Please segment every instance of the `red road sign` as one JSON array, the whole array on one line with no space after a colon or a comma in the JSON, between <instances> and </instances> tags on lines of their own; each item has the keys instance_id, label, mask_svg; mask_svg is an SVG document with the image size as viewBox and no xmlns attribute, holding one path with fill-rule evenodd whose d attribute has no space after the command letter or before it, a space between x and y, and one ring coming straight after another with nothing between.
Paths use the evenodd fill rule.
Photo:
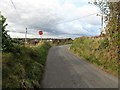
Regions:
<instances>
[{"instance_id":1,"label":"red road sign","mask_svg":"<svg viewBox=\"0 0 120 90\"><path fill-rule=\"evenodd\" d=\"M41 31L39 31L39 35L42 35L44 33Z\"/></svg>"}]
</instances>

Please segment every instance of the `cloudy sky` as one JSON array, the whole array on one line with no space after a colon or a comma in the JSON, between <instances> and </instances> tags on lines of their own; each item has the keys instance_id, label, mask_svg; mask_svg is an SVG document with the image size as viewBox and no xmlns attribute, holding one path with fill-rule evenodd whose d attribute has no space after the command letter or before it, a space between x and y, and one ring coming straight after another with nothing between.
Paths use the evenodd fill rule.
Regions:
<instances>
[{"instance_id":1,"label":"cloudy sky","mask_svg":"<svg viewBox=\"0 0 120 90\"><path fill-rule=\"evenodd\" d=\"M96 14L100 12L98 8L94 5L88 4L89 1L92 1L90 0L0 0L0 10L1 12L7 19L8 26L7 26L6 30L9 30L9 35L14 38L15 37L20 37L24 38L25 36L25 31L26 27L28 29L28 33L27 37L33 38L37 38L40 37L38 33L38 31L42 30L44 34L43 33L43 38L69 38L67 37L73 38L83 36L92 36L99 35L100 33L100 27L101 21L100 16L96 16ZM14 5L12 3L13 1Z\"/></svg>"}]
</instances>

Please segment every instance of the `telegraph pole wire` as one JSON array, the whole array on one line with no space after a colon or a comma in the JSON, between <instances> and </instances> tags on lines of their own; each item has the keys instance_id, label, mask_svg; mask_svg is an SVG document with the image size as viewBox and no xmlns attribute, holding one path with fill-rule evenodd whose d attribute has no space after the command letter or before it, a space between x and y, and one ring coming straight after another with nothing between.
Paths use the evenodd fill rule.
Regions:
<instances>
[{"instance_id":1,"label":"telegraph pole wire","mask_svg":"<svg viewBox=\"0 0 120 90\"><path fill-rule=\"evenodd\" d=\"M12 0L10 0L14 8L17 10L15 5L14 4Z\"/></svg>"},{"instance_id":2,"label":"telegraph pole wire","mask_svg":"<svg viewBox=\"0 0 120 90\"><path fill-rule=\"evenodd\" d=\"M16 12L20 17L20 14L19 14L15 5L13 1L11 0L10 0L13 6L16 11ZM27 29L26 27L25 38L25 45L27 42Z\"/></svg>"},{"instance_id":3,"label":"telegraph pole wire","mask_svg":"<svg viewBox=\"0 0 120 90\"><path fill-rule=\"evenodd\" d=\"M97 14L99 12L95 13L84 16L71 20L61 22L54 24L57 25L58 24L70 22L78 20L89 17L90 16Z\"/></svg>"}]
</instances>

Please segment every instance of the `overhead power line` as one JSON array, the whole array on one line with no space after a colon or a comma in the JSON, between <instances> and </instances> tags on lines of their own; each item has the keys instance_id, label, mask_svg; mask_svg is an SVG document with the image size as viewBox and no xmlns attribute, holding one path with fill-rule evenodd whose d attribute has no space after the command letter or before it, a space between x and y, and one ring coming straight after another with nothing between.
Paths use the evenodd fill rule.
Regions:
<instances>
[{"instance_id":1,"label":"overhead power line","mask_svg":"<svg viewBox=\"0 0 120 90\"><path fill-rule=\"evenodd\" d=\"M51 24L53 28L54 27L58 25L58 24L71 22L74 21L86 18L93 15L98 14L100 12L95 12L97 13L94 13L84 16L74 19L66 21L59 22L54 24ZM41 29L49 29L49 27L42 27L41 25Z\"/></svg>"},{"instance_id":2,"label":"overhead power line","mask_svg":"<svg viewBox=\"0 0 120 90\"><path fill-rule=\"evenodd\" d=\"M74 19L66 21L59 22L54 24L50 24L54 26L53 27L59 24L64 23L70 22L82 19L86 18L93 15L97 14L99 12L95 12L97 13L94 13L84 16ZM13 1L11 0L10 0L13 6L16 11L17 14L20 15L18 12L16 7ZM46 29L47 29L49 28L43 27L41 28ZM17 32L19 33L26 33L24 32ZM9 32L13 32L12 31L9 31ZM15 32L17 31L13 31L14 32Z\"/></svg>"},{"instance_id":3,"label":"overhead power line","mask_svg":"<svg viewBox=\"0 0 120 90\"><path fill-rule=\"evenodd\" d=\"M19 16L20 18L20 16L19 12L18 12L16 7L13 1L11 0L10 0L13 6L16 11L16 12ZM25 38L25 42L27 42L26 37L27 39L27 29L26 27ZM20 31L19 33L21 33ZM23 31L22 33L24 33Z\"/></svg>"},{"instance_id":4,"label":"overhead power line","mask_svg":"<svg viewBox=\"0 0 120 90\"><path fill-rule=\"evenodd\" d=\"M74 19L70 20L57 23L55 25L63 23L71 22L74 21L86 18L93 15L98 14L98 13L99 12L95 13L84 16Z\"/></svg>"},{"instance_id":5,"label":"overhead power line","mask_svg":"<svg viewBox=\"0 0 120 90\"><path fill-rule=\"evenodd\" d=\"M11 0L10 0L12 5L16 12L19 16L20 18L20 14L17 9L13 1Z\"/></svg>"},{"instance_id":6,"label":"overhead power line","mask_svg":"<svg viewBox=\"0 0 120 90\"><path fill-rule=\"evenodd\" d=\"M8 29L5 31L10 32L16 33L27 34L25 33L27 32L19 31L12 31ZM32 33L28 32L27 33L28 34L35 34L31 32Z\"/></svg>"},{"instance_id":7,"label":"overhead power line","mask_svg":"<svg viewBox=\"0 0 120 90\"><path fill-rule=\"evenodd\" d=\"M10 0L15 10L16 9L17 10L15 5L14 4L12 0Z\"/></svg>"}]
</instances>

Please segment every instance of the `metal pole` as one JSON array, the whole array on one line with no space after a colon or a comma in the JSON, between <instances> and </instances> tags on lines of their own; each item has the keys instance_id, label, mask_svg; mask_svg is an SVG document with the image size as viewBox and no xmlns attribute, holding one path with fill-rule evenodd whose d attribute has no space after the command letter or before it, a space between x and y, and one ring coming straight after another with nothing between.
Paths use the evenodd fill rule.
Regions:
<instances>
[{"instance_id":1,"label":"metal pole","mask_svg":"<svg viewBox=\"0 0 120 90\"><path fill-rule=\"evenodd\" d=\"M41 36L41 43L42 41L42 34Z\"/></svg>"}]
</instances>

